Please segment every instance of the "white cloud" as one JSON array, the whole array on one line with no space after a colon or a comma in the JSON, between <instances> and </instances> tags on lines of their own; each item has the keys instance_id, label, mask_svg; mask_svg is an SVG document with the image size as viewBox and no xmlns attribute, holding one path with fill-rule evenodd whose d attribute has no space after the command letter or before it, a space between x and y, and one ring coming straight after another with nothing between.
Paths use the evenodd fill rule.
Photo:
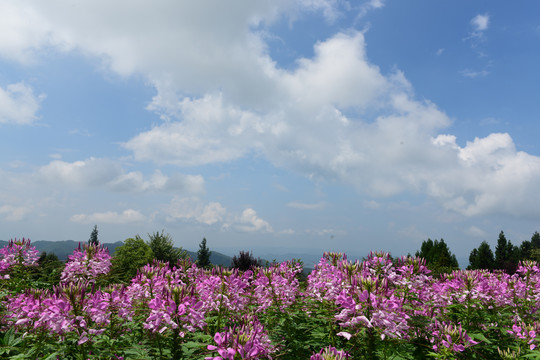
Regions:
<instances>
[{"instance_id":1,"label":"white cloud","mask_svg":"<svg viewBox=\"0 0 540 360\"><path fill-rule=\"evenodd\" d=\"M447 171L437 176L433 176L428 187L428 193L441 201L446 208L468 216L487 214L509 214L518 217L535 217L540 215L540 211L537 205L540 200L540 191L538 191L538 182L540 178L540 157L533 156L515 149L515 145L509 134L491 134L484 138L477 138L472 142L467 142L466 146L460 147L447 137L445 141L439 141L442 147L455 155L457 159L447 163Z\"/></svg>"},{"instance_id":2,"label":"white cloud","mask_svg":"<svg viewBox=\"0 0 540 360\"><path fill-rule=\"evenodd\" d=\"M489 23L490 18L488 14L477 14L471 21L471 25L473 26L473 30L476 32L482 32L488 29Z\"/></svg>"},{"instance_id":3,"label":"white cloud","mask_svg":"<svg viewBox=\"0 0 540 360\"><path fill-rule=\"evenodd\" d=\"M29 213L32 209L22 206L4 205L0 206L0 216L4 218L5 220L10 221L19 221L24 219L25 215Z\"/></svg>"},{"instance_id":4,"label":"white cloud","mask_svg":"<svg viewBox=\"0 0 540 360\"><path fill-rule=\"evenodd\" d=\"M471 27L472 25L472 30L467 37L462 40L469 41L470 45L473 49L486 39L484 33L489 27L490 18L488 14L478 14L470 21ZM481 57L486 57L487 55L481 51L478 51L478 55Z\"/></svg>"},{"instance_id":5,"label":"white cloud","mask_svg":"<svg viewBox=\"0 0 540 360\"><path fill-rule=\"evenodd\" d=\"M146 216L136 210L131 209L127 209L120 213L112 211L105 212L101 213L85 214L78 214L74 215L69 219L73 222L88 224L93 223L126 224L136 222L142 222L146 220Z\"/></svg>"},{"instance_id":6,"label":"white cloud","mask_svg":"<svg viewBox=\"0 0 540 360\"><path fill-rule=\"evenodd\" d=\"M387 75L368 60L363 32L346 31L314 44L314 56L297 60L295 69L280 69L270 55L260 29L283 16L295 16L306 9L325 12L330 18L343 9L340 1L251 1L230 3L205 1L188 2L168 1L153 2L99 1L72 3L65 0L52 0L45 2L3 2L0 11L0 56L18 61L28 61L41 48L68 50L99 58L108 69L123 76L140 75L156 88L156 94L148 108L164 117L165 122L135 136L124 144L136 160L183 166L192 166L233 161L256 153L275 165L301 174L311 179L346 183L371 196L389 196L405 192L429 195L450 210L469 216L495 212L520 216L536 216L540 181L539 158L516 150L509 135L493 134L460 147L452 135L441 135L451 123L449 117L430 102L415 99L411 86L399 69ZM77 162L54 161L38 171L43 178L57 183L122 191L164 190L174 188L202 189L204 183L201 177L185 175L169 176L157 172L148 178L139 172L127 172L119 164L103 159L87 159ZM199 204L184 211L181 206L170 214L171 219L193 219L201 223L235 225L247 231L272 229L249 208L238 216L228 214L223 205ZM473 41L477 41L490 26L489 14L480 14L471 21ZM39 104L27 86L17 85L13 93L27 94ZM462 75L471 77L486 76L484 72L465 71ZM375 8L383 6L382 0L363 3ZM23 119L34 119L37 107L32 108ZM10 115L10 122L25 122Z\"/></svg>"},{"instance_id":7,"label":"white cloud","mask_svg":"<svg viewBox=\"0 0 540 360\"><path fill-rule=\"evenodd\" d=\"M258 217L254 209L248 208L243 211L240 215L231 214L227 209L217 202L204 203L202 200L196 197L189 197L183 198L174 196L169 205L164 208L164 212L167 214L167 221L175 221L179 220L188 221L192 221L208 225L219 224L222 230L228 230L232 229L243 232L273 232L271 225L266 221Z\"/></svg>"},{"instance_id":8,"label":"white cloud","mask_svg":"<svg viewBox=\"0 0 540 360\"><path fill-rule=\"evenodd\" d=\"M26 124L30 124L37 120L37 113L40 107L40 102L44 99L44 95L35 96L32 88L21 82L20 83L10 84L4 89L0 86L0 123Z\"/></svg>"},{"instance_id":9,"label":"white cloud","mask_svg":"<svg viewBox=\"0 0 540 360\"><path fill-rule=\"evenodd\" d=\"M227 210L220 203L212 202L205 204L197 197L190 197L184 198L178 197L174 197L164 211L167 215L167 220L170 221L182 220L189 221L194 221L208 225L211 225L217 223L222 223L227 216Z\"/></svg>"},{"instance_id":10,"label":"white cloud","mask_svg":"<svg viewBox=\"0 0 540 360\"><path fill-rule=\"evenodd\" d=\"M255 210L248 208L242 212L240 216L236 218L234 224L227 224L227 228L232 227L243 232L273 232L272 226L266 221L258 217Z\"/></svg>"},{"instance_id":11,"label":"white cloud","mask_svg":"<svg viewBox=\"0 0 540 360\"><path fill-rule=\"evenodd\" d=\"M325 208L327 204L325 202L313 203L290 202L289 202L287 205L288 207L305 210L320 210Z\"/></svg>"},{"instance_id":12,"label":"white cloud","mask_svg":"<svg viewBox=\"0 0 540 360\"><path fill-rule=\"evenodd\" d=\"M489 73L487 70L474 71L469 69L465 69L461 71L461 73L462 75L469 78L475 78L484 77L490 74Z\"/></svg>"},{"instance_id":13,"label":"white cloud","mask_svg":"<svg viewBox=\"0 0 540 360\"><path fill-rule=\"evenodd\" d=\"M153 191L172 191L201 192L204 190L204 179L200 176L177 174L167 176L157 170L146 180L141 172L125 172L119 163L108 159L90 158L85 160L70 162L55 160L39 169L38 174L41 178L51 183L58 184L63 184L83 188L99 187L114 191L132 192Z\"/></svg>"},{"instance_id":14,"label":"white cloud","mask_svg":"<svg viewBox=\"0 0 540 360\"><path fill-rule=\"evenodd\" d=\"M369 1L365 1L361 6L360 4L359 11L357 16L357 20L358 19L366 15L370 10L382 8L384 5L384 1L382 0L367 0Z\"/></svg>"}]
</instances>

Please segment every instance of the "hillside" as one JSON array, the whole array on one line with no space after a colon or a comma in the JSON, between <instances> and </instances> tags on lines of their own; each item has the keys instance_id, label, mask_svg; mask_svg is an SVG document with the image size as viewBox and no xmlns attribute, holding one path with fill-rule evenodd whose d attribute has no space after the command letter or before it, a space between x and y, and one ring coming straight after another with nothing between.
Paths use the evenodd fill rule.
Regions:
<instances>
[{"instance_id":1,"label":"hillside","mask_svg":"<svg viewBox=\"0 0 540 360\"><path fill-rule=\"evenodd\" d=\"M31 243L40 252L54 253L62 261L66 261L68 258L79 245L79 242L71 240L54 241L38 240ZM211 263L215 265L225 266L229 267L233 258L218 252L212 251L210 258ZM117 247L118 247L124 244L120 241L113 243L103 243L102 245L110 250L109 252L112 256ZM192 251L186 251L194 262L197 258L197 253ZM0 240L0 248L8 244L8 241Z\"/></svg>"}]
</instances>

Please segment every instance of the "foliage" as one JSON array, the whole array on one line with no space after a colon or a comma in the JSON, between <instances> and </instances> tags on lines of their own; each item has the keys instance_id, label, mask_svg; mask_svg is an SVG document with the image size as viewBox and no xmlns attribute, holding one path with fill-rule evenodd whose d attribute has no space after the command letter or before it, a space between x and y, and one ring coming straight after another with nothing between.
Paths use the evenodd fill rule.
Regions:
<instances>
[{"instance_id":1,"label":"foliage","mask_svg":"<svg viewBox=\"0 0 540 360\"><path fill-rule=\"evenodd\" d=\"M447 245L443 239L434 241L429 238L422 243L420 251L416 252L415 256L425 259L428 267L433 273L435 275L452 272L454 270L460 269L455 255L451 253Z\"/></svg>"},{"instance_id":2,"label":"foliage","mask_svg":"<svg viewBox=\"0 0 540 360\"><path fill-rule=\"evenodd\" d=\"M493 270L495 262L494 255L489 245L486 241L483 241L477 249L476 248L471 251L469 258L469 265L466 269L473 270L480 269Z\"/></svg>"},{"instance_id":3,"label":"foliage","mask_svg":"<svg viewBox=\"0 0 540 360\"><path fill-rule=\"evenodd\" d=\"M89 239L88 242L89 245L99 245L98 234L97 225L95 225L92 231Z\"/></svg>"},{"instance_id":4,"label":"foliage","mask_svg":"<svg viewBox=\"0 0 540 360\"><path fill-rule=\"evenodd\" d=\"M27 272L27 268L34 268L37 266L38 252L35 247L31 245L30 239L21 238L23 239L11 239L6 246L0 249L0 279L4 280L8 289L14 292L20 292L30 286L31 279Z\"/></svg>"},{"instance_id":5,"label":"foliage","mask_svg":"<svg viewBox=\"0 0 540 360\"><path fill-rule=\"evenodd\" d=\"M495 268L502 270L508 273L514 273L517 268L520 256L519 248L513 245L512 242L507 240L503 231L501 231L499 236L495 250Z\"/></svg>"},{"instance_id":6,"label":"foliage","mask_svg":"<svg viewBox=\"0 0 540 360\"><path fill-rule=\"evenodd\" d=\"M249 270L254 267L262 266L262 259L256 259L251 252L244 251L240 251L238 255L233 257L231 263L231 268L236 269L243 271Z\"/></svg>"},{"instance_id":7,"label":"foliage","mask_svg":"<svg viewBox=\"0 0 540 360\"><path fill-rule=\"evenodd\" d=\"M162 233L156 232L152 234L148 234L149 238L148 244L153 252L154 259L159 261L168 262L171 267L177 264L180 259L186 259L188 256L186 252L181 248L175 248L171 236L168 234L164 234L164 231L160 232Z\"/></svg>"},{"instance_id":8,"label":"foliage","mask_svg":"<svg viewBox=\"0 0 540 360\"><path fill-rule=\"evenodd\" d=\"M136 276L138 270L145 265L151 263L154 257L153 253L150 247L138 234L135 238L129 238L124 241L123 245L117 248L112 259L112 263L111 280L123 283L127 283Z\"/></svg>"},{"instance_id":9,"label":"foliage","mask_svg":"<svg viewBox=\"0 0 540 360\"><path fill-rule=\"evenodd\" d=\"M37 262L38 266L33 270L32 275L35 287L52 289L54 286L58 285L60 281L60 277L65 265L64 262L60 261L57 256L53 253L42 252Z\"/></svg>"},{"instance_id":10,"label":"foliage","mask_svg":"<svg viewBox=\"0 0 540 360\"><path fill-rule=\"evenodd\" d=\"M207 246L207 244L206 246L207 241L204 237L199 246L199 249L197 253L197 260L196 262L199 267L203 268L207 268L211 266L210 258L211 254L211 252Z\"/></svg>"},{"instance_id":11,"label":"foliage","mask_svg":"<svg viewBox=\"0 0 540 360\"><path fill-rule=\"evenodd\" d=\"M309 276L303 289L298 279L302 266L294 261L241 271L221 268L204 269L187 261L180 261L174 267L158 261L143 266L129 284L100 286L99 279L109 271L107 252L100 247L86 245L74 252L62 275L63 281L52 289L37 289L30 284L22 291L10 285L16 265L5 267L0 284L0 357L4 359L150 359L154 360L179 359L235 360L242 359L324 360L365 359L527 359L540 357L540 270L537 263L530 261L520 263L514 274L481 270L457 271L432 277L424 259L407 257L392 259L388 253L372 252L365 260L352 262L343 253L325 253ZM0 254L17 254L14 258L21 274L33 271L35 254L29 241L12 242L10 249L0 249ZM145 242L138 238L128 242Z\"/></svg>"}]
</instances>

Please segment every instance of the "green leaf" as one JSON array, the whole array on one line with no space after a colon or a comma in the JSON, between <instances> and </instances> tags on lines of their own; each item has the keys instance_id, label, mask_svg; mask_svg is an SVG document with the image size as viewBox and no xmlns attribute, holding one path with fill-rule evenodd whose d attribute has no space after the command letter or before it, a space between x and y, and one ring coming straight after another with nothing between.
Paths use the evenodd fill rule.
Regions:
<instances>
[{"instance_id":1,"label":"green leaf","mask_svg":"<svg viewBox=\"0 0 540 360\"><path fill-rule=\"evenodd\" d=\"M481 333L471 333L467 334L474 340L476 341L478 340L484 342L488 344L489 344L493 343L488 339Z\"/></svg>"},{"instance_id":2,"label":"green leaf","mask_svg":"<svg viewBox=\"0 0 540 360\"><path fill-rule=\"evenodd\" d=\"M59 352L54 352L44 359L45 360L56 360L59 354Z\"/></svg>"}]
</instances>

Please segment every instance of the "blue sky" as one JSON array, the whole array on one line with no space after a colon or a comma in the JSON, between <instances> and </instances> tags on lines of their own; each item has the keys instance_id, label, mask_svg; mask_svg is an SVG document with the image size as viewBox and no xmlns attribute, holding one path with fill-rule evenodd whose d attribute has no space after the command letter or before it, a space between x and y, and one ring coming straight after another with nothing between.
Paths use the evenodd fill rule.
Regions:
<instances>
[{"instance_id":1,"label":"blue sky","mask_svg":"<svg viewBox=\"0 0 540 360\"><path fill-rule=\"evenodd\" d=\"M240 250L253 250L255 254L314 253L331 250L362 256L371 250L384 250L396 255L416 252L423 240L444 238L465 267L468 253L484 239L494 245L501 229L517 245L540 229L540 174L539 121L540 6L537 2L393 0L349 1L316 0L278 1L82 1L2 1L0 12L0 238L28 237L34 240L87 240L95 223L103 243L163 230L171 235L177 245L194 251L204 236L210 248L233 255Z\"/></svg>"}]
</instances>

